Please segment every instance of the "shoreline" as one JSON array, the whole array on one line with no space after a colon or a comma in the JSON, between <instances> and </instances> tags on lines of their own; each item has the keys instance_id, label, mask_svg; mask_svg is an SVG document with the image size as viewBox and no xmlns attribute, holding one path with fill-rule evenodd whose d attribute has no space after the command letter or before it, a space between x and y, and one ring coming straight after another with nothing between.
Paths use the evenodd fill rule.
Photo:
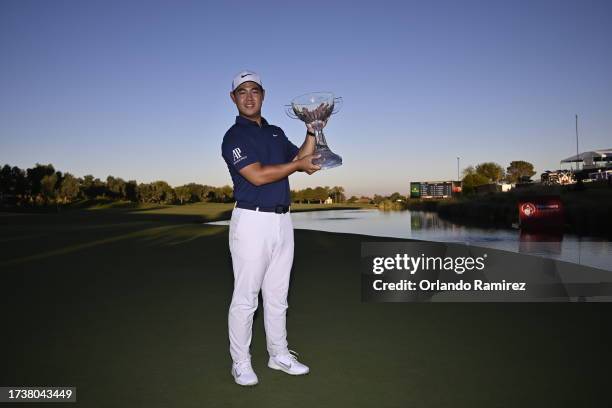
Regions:
<instances>
[{"instance_id":1,"label":"shoreline","mask_svg":"<svg viewBox=\"0 0 612 408\"><path fill-rule=\"evenodd\" d=\"M606 185L589 185L580 190L574 187L560 186L537 186L505 192L491 193L454 198L446 200L412 200L408 202L407 209L414 211L428 211L435 212L443 219L460 225L512 229L512 225L518 223L518 204L519 200L545 195L558 195L564 207L565 217L565 224L559 227L566 233L571 233L579 236L605 238L612 241L612 218L608 215L612 213L612 188Z\"/></svg>"}]
</instances>

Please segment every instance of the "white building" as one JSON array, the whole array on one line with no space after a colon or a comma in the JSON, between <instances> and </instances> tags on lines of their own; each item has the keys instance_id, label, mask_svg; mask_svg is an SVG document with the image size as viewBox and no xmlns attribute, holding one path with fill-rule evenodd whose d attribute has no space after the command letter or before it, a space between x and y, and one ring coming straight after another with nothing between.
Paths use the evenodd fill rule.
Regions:
<instances>
[{"instance_id":1,"label":"white building","mask_svg":"<svg viewBox=\"0 0 612 408\"><path fill-rule=\"evenodd\" d=\"M569 157L565 159L561 160L561 163L581 163L580 168L587 169L597 169L604 168L612 166L612 149L601 149L597 150L585 152Z\"/></svg>"}]
</instances>

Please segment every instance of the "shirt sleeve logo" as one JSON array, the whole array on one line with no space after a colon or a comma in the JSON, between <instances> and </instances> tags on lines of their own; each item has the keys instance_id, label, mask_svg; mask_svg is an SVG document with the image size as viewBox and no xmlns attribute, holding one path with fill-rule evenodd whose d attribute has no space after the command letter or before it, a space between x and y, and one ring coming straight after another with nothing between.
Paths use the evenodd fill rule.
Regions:
<instances>
[{"instance_id":1,"label":"shirt sleeve logo","mask_svg":"<svg viewBox=\"0 0 612 408\"><path fill-rule=\"evenodd\" d=\"M232 150L233 155L234 163L235 164L242 160L247 158L247 156L242 156L242 153L240 148L236 148Z\"/></svg>"}]
</instances>

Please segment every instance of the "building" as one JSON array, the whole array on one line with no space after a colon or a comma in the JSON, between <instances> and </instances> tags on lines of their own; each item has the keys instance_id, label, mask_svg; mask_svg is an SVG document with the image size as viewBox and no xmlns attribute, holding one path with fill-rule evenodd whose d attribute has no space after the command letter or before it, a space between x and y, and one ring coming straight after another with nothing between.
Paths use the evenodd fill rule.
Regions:
<instances>
[{"instance_id":1,"label":"building","mask_svg":"<svg viewBox=\"0 0 612 408\"><path fill-rule=\"evenodd\" d=\"M612 182L612 169L610 170L605 170L599 169L598 171L589 173L589 179L592 181L605 181Z\"/></svg>"},{"instance_id":2,"label":"building","mask_svg":"<svg viewBox=\"0 0 612 408\"><path fill-rule=\"evenodd\" d=\"M515 185L507 183L490 183L486 184L480 185L474 187L474 191L478 194L490 193L507 192L511 190Z\"/></svg>"},{"instance_id":3,"label":"building","mask_svg":"<svg viewBox=\"0 0 612 408\"><path fill-rule=\"evenodd\" d=\"M585 152L561 160L561 163L573 163L582 164L576 167L584 169L596 170L601 169L608 169L612 168L612 148L610 149L604 149Z\"/></svg>"},{"instance_id":4,"label":"building","mask_svg":"<svg viewBox=\"0 0 612 408\"><path fill-rule=\"evenodd\" d=\"M546 185L550 185L557 184L561 185L574 184L576 180L574 173L568 170L564 170L550 171L548 170L541 174L541 182Z\"/></svg>"},{"instance_id":5,"label":"building","mask_svg":"<svg viewBox=\"0 0 612 408\"><path fill-rule=\"evenodd\" d=\"M557 184L564 185L576 183L579 180L589 180L593 181L602 180L606 180L610 177L609 175L612 171L612 149L602 149L598 150L584 152L574 155L560 161L560 163L576 163L576 168L571 170L558 170L552 171L548 170L541 174L541 182L548 185Z\"/></svg>"}]
</instances>

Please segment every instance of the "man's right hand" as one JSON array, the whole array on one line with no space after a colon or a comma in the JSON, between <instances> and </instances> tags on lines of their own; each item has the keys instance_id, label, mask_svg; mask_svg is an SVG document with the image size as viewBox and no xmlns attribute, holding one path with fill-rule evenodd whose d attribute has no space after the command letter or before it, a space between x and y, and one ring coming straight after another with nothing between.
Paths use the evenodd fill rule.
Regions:
<instances>
[{"instance_id":1,"label":"man's right hand","mask_svg":"<svg viewBox=\"0 0 612 408\"><path fill-rule=\"evenodd\" d=\"M303 171L310 175L317 171L321 169L321 167L312 163L312 160L320 157L320 154L314 154L305 156L301 159L297 160L298 171Z\"/></svg>"}]
</instances>

